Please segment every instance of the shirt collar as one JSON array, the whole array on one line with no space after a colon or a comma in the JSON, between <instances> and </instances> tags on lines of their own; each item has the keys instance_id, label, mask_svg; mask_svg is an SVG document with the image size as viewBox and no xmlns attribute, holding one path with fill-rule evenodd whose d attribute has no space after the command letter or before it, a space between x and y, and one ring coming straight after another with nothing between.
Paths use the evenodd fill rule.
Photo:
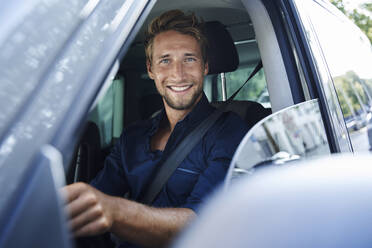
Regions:
<instances>
[{"instance_id":1,"label":"shirt collar","mask_svg":"<svg viewBox=\"0 0 372 248\"><path fill-rule=\"evenodd\" d=\"M215 108L210 105L207 98L203 92L200 100L185 118L177 123L176 128L177 126L181 126L194 127L195 126L203 120L212 113ZM165 110L164 108L152 119L152 123L150 131L150 136L151 136L155 133L158 128L160 124L160 123L165 116Z\"/></svg>"},{"instance_id":2,"label":"shirt collar","mask_svg":"<svg viewBox=\"0 0 372 248\"><path fill-rule=\"evenodd\" d=\"M159 126L161 121L164 117L165 115L165 111L164 106L159 112L159 113L155 115L156 116L152 118L151 123L151 128L149 132L150 137L151 136L154 135L154 134L157 130Z\"/></svg>"},{"instance_id":3,"label":"shirt collar","mask_svg":"<svg viewBox=\"0 0 372 248\"><path fill-rule=\"evenodd\" d=\"M186 117L178 123L181 123L188 126L194 126L201 122L203 120L213 112L214 108L209 103L207 98L203 91L201 99L199 101L195 106L190 113L188 113Z\"/></svg>"}]
</instances>

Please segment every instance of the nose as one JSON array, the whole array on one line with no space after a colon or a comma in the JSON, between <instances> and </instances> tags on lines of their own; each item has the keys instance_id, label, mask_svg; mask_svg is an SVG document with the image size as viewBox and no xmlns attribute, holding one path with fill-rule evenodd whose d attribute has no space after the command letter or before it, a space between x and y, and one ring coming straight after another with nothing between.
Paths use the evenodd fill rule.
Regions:
<instances>
[{"instance_id":1,"label":"nose","mask_svg":"<svg viewBox=\"0 0 372 248\"><path fill-rule=\"evenodd\" d=\"M175 82L179 82L183 81L185 75L184 66L182 62L174 62L172 65L172 75L171 73L172 78Z\"/></svg>"}]
</instances>

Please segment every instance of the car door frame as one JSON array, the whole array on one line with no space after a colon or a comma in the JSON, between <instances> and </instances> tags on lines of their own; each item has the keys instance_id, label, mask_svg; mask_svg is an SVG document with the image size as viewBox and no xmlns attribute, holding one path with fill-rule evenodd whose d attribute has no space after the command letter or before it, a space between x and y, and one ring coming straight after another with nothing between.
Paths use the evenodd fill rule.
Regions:
<instances>
[{"instance_id":1,"label":"car door frame","mask_svg":"<svg viewBox=\"0 0 372 248\"><path fill-rule=\"evenodd\" d=\"M43 211L43 209L37 209L28 207L30 187L26 186L31 182L37 182L39 186L44 182L58 182L59 187L63 185L64 173L67 169L76 143L79 137L89 110L91 106L107 78L112 72L115 61L119 60L124 56L136 34L146 18L156 1L152 0L134 1L128 0L122 4L114 19L115 28L104 41L104 45L99 52L98 60L88 62L90 66L82 80L78 84L75 89L77 93L66 102L62 111L43 113L50 117L50 114L58 120L53 123L42 123L51 125L45 128L37 117L33 126L35 132L43 135L27 136L28 123L24 120L29 120L33 113L39 113L43 110L38 108L42 97L48 94L49 84L52 75L57 72L58 63L68 50L69 46L77 44L77 36L88 29L86 24L99 8L105 7L100 1L88 0L85 7L91 7L85 16L79 16L80 20L74 31L65 43L50 61L32 94L24 101L16 114L7 125L0 138L0 168L3 173L0 179L0 185L8 189L2 192L3 201L0 205L0 227L7 232L1 232L0 241L8 239L5 234L11 234L15 224L26 211L32 217L32 210ZM50 174L45 178L39 177L39 171L43 171L43 175ZM50 95L47 99L51 98L55 92L49 91ZM28 143L22 144L24 139L28 139ZM29 146L29 142L33 142L34 146ZM49 105L48 101L43 103ZM17 232L21 231L20 226Z\"/></svg>"},{"instance_id":2,"label":"car door frame","mask_svg":"<svg viewBox=\"0 0 372 248\"><path fill-rule=\"evenodd\" d=\"M320 73L316 65L320 61L316 61L309 44L303 24L309 22L300 16L293 1L294 0L278 0L270 4L276 4L276 8L268 8L269 13L277 11L276 21L280 17L282 20L282 24L279 21L273 22L278 37L284 33L288 35L288 42L283 50L285 49L294 51L297 60L296 67L297 72L306 82L309 93L310 99L319 99L319 104L331 152L333 153L346 152L352 152L350 138L347 138L347 145L348 149L343 149L340 143L345 142L339 138L344 134L348 134L346 126L343 120L342 112L340 106L331 106L327 101L327 99L337 95L334 88L331 89L332 96L324 90L324 85L328 83L323 80L320 76ZM324 60L323 59L322 64L328 75L328 80L331 80L331 76ZM263 0L268 6L270 1ZM285 46L284 42L280 43L281 47ZM283 58L286 62L288 61L284 55ZM318 47L320 54L322 49ZM324 2L322 6L326 8ZM285 25L283 27L279 27L279 25ZM312 34L316 36L316 32ZM334 124L339 122L339 125Z\"/></svg>"}]
</instances>

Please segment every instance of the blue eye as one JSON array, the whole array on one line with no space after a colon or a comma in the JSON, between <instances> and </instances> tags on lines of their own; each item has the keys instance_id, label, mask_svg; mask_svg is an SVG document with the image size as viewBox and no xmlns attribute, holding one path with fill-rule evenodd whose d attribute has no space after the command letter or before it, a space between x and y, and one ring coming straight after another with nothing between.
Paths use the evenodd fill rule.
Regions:
<instances>
[{"instance_id":1,"label":"blue eye","mask_svg":"<svg viewBox=\"0 0 372 248\"><path fill-rule=\"evenodd\" d=\"M169 59L162 59L162 61L161 59L159 63L164 64L168 64L170 62Z\"/></svg>"},{"instance_id":2,"label":"blue eye","mask_svg":"<svg viewBox=\"0 0 372 248\"><path fill-rule=\"evenodd\" d=\"M192 57L189 57L184 60L187 62L191 62L196 61L196 59Z\"/></svg>"}]
</instances>

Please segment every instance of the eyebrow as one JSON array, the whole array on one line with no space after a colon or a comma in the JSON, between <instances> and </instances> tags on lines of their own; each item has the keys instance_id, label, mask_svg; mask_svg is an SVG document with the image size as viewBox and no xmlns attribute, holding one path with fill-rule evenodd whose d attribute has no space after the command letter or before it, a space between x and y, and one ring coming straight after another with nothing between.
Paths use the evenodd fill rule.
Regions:
<instances>
[{"instance_id":1,"label":"eyebrow","mask_svg":"<svg viewBox=\"0 0 372 248\"><path fill-rule=\"evenodd\" d=\"M193 56L197 57L198 56L194 53L186 53L183 55L188 56Z\"/></svg>"},{"instance_id":2,"label":"eyebrow","mask_svg":"<svg viewBox=\"0 0 372 248\"><path fill-rule=\"evenodd\" d=\"M158 59L162 59L171 57L170 56L170 54L163 54L165 55L161 55L156 58ZM186 53L183 55L187 57L192 56L196 57L198 56L194 53Z\"/></svg>"},{"instance_id":3,"label":"eyebrow","mask_svg":"<svg viewBox=\"0 0 372 248\"><path fill-rule=\"evenodd\" d=\"M168 54L163 54L165 55L158 56L157 59L161 59L170 57L170 55Z\"/></svg>"}]
</instances>

